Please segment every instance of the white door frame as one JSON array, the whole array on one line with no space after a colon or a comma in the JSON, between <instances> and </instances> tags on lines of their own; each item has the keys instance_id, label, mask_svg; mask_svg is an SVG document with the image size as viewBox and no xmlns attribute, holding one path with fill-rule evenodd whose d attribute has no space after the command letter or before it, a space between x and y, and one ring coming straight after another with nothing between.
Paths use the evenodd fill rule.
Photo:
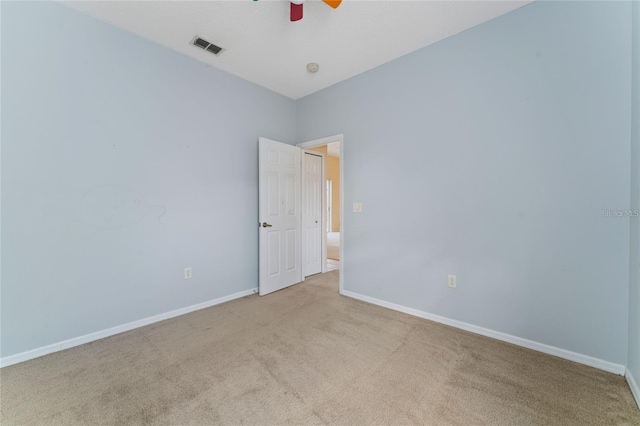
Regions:
<instances>
[{"instance_id":1,"label":"white door frame","mask_svg":"<svg viewBox=\"0 0 640 426\"><path fill-rule=\"evenodd\" d=\"M326 230L327 234L329 231L330 233L333 228L332 214L333 210L333 204L332 197L333 193L332 184L333 184L332 179L325 179L325 193L324 195L326 199L326 208L327 216L325 222Z\"/></svg>"},{"instance_id":2,"label":"white door frame","mask_svg":"<svg viewBox=\"0 0 640 426\"><path fill-rule=\"evenodd\" d=\"M339 281L339 293L343 295L344 287L344 222L345 207L344 200L344 189L345 185L344 172L344 135L342 134L335 135L308 141L297 144L297 146L303 149L325 145L334 142L340 142L340 229L340 258ZM326 231L325 234L324 232L326 242Z\"/></svg>"},{"instance_id":3,"label":"white door frame","mask_svg":"<svg viewBox=\"0 0 640 426\"><path fill-rule=\"evenodd\" d=\"M321 188L320 192L321 198L321 225L322 245L321 250L323 258L321 270L321 274L327 272L327 267L326 254L327 250L326 243L327 239L326 234L326 207L326 162L325 154L317 151L308 150L302 149L302 155L301 159L302 163L301 172L301 181L302 201L304 201L306 195L305 193L304 178L306 170L305 165L305 155L313 155L321 158ZM305 268L306 262L305 250L303 248L302 255L302 280L304 281L306 277L306 272ZM302 240L301 247L306 247L306 233L304 227L304 220L301 221L303 227L302 232ZM303 209L301 207L301 214L303 213Z\"/></svg>"}]
</instances>

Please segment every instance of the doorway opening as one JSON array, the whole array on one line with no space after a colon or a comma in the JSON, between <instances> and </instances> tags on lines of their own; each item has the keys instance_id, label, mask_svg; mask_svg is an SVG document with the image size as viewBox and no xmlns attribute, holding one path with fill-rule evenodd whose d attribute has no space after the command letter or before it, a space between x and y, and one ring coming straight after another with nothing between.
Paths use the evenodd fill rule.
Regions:
<instances>
[{"instance_id":1,"label":"doorway opening","mask_svg":"<svg viewBox=\"0 0 640 426\"><path fill-rule=\"evenodd\" d=\"M342 134L299 144L295 146L261 137L259 139L258 172L259 212L259 292L261 296L304 281L305 277L310 275L338 270L340 294L344 294L344 209L340 208L344 203L344 140ZM328 228L327 195L325 169L325 153L309 150L317 147L332 151L339 160L338 166L339 174L331 177L331 221ZM332 249L327 257L327 234L331 239Z\"/></svg>"},{"instance_id":2,"label":"doorway opening","mask_svg":"<svg viewBox=\"0 0 640 426\"><path fill-rule=\"evenodd\" d=\"M303 143L297 145L309 152L317 152L325 155L325 203L325 227L326 248L324 272L340 270L340 287L342 290L343 262L343 236L342 221L343 213L342 209L343 191L342 175L343 171L343 141L342 134Z\"/></svg>"}]
</instances>

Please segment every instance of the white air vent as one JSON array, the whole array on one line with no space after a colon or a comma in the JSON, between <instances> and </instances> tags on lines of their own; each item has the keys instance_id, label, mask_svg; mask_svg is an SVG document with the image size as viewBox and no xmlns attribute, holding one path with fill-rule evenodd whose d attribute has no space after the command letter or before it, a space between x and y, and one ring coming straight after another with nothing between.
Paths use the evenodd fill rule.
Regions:
<instances>
[{"instance_id":1,"label":"white air vent","mask_svg":"<svg viewBox=\"0 0 640 426\"><path fill-rule=\"evenodd\" d=\"M212 43L197 36L193 39L192 43L193 45L205 50L217 56L221 53L224 49Z\"/></svg>"}]
</instances>

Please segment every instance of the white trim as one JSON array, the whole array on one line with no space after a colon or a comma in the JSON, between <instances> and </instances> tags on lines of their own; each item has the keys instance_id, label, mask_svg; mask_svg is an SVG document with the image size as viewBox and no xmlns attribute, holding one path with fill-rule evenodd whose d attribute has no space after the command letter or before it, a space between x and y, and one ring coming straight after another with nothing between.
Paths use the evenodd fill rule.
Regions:
<instances>
[{"instance_id":1,"label":"white trim","mask_svg":"<svg viewBox=\"0 0 640 426\"><path fill-rule=\"evenodd\" d=\"M317 139L308 141L297 144L297 146L304 149L309 148L325 145L335 142L343 142L343 134L339 134L335 135ZM342 145L341 147L341 155L342 153Z\"/></svg>"},{"instance_id":2,"label":"white trim","mask_svg":"<svg viewBox=\"0 0 640 426\"><path fill-rule=\"evenodd\" d=\"M625 377L633 395L637 404L639 409L640 409L640 388L634 378L629 369L627 368L626 370Z\"/></svg>"},{"instance_id":3,"label":"white trim","mask_svg":"<svg viewBox=\"0 0 640 426\"><path fill-rule=\"evenodd\" d=\"M345 244L344 227L344 221L346 206L344 201L345 199L345 180L346 182L344 171L345 158L344 151L344 138L343 134L338 135L340 143L340 224L339 228L340 234L340 254L339 277L339 290L341 293L344 289L344 271L345 265L344 248Z\"/></svg>"},{"instance_id":4,"label":"white trim","mask_svg":"<svg viewBox=\"0 0 640 426\"><path fill-rule=\"evenodd\" d=\"M562 358L586 365L620 375L624 375L626 367L622 365L552 346L511 335L448 318L370 297L341 289L339 293L349 297L404 313L429 320L447 325L474 333L506 342Z\"/></svg>"},{"instance_id":5,"label":"white trim","mask_svg":"<svg viewBox=\"0 0 640 426\"><path fill-rule=\"evenodd\" d=\"M344 270L345 266L344 257L344 225L345 205L344 201L345 193L344 156L344 135L342 134L335 135L313 140L300 143L295 146L305 149L328 144L334 142L340 142L340 229L340 257L339 280L339 289L341 294L344 292Z\"/></svg>"},{"instance_id":6,"label":"white trim","mask_svg":"<svg viewBox=\"0 0 640 426\"><path fill-rule=\"evenodd\" d=\"M13 355L0 358L0 368L23 362L52 353L64 350L87 343L118 334L161 321L213 306L236 299L257 293L258 287L252 289L243 291L216 299L182 308L171 311L103 330L70 339Z\"/></svg>"}]
</instances>

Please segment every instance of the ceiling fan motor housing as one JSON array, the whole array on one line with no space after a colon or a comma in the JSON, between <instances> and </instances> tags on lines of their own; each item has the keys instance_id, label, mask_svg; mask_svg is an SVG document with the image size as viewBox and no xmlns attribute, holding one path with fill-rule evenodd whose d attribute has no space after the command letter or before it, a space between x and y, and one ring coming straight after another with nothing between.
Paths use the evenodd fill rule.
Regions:
<instances>
[{"instance_id":1,"label":"ceiling fan motor housing","mask_svg":"<svg viewBox=\"0 0 640 426\"><path fill-rule=\"evenodd\" d=\"M303 0L296 0L290 2L290 21L293 22L301 20L303 16Z\"/></svg>"}]
</instances>

